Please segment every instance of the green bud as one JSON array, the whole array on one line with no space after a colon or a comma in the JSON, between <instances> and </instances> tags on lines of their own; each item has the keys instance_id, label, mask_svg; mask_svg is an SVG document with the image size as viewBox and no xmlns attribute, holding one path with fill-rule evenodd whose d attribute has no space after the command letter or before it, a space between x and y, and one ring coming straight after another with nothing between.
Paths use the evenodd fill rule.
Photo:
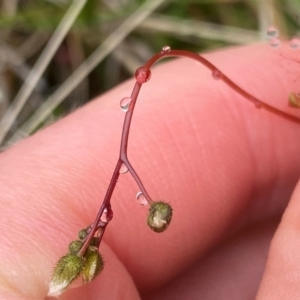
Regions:
<instances>
[{"instance_id":1,"label":"green bud","mask_svg":"<svg viewBox=\"0 0 300 300\"><path fill-rule=\"evenodd\" d=\"M87 229L83 229L79 231L78 233L78 237L81 241L82 240L87 237L88 233Z\"/></svg>"},{"instance_id":2,"label":"green bud","mask_svg":"<svg viewBox=\"0 0 300 300\"><path fill-rule=\"evenodd\" d=\"M85 283L89 282L96 278L100 273L103 269L104 265L104 262L102 257L98 251L97 247L90 246L87 251L87 252L84 256L85 260L85 264L83 269L81 273L83 277Z\"/></svg>"},{"instance_id":3,"label":"green bud","mask_svg":"<svg viewBox=\"0 0 300 300\"><path fill-rule=\"evenodd\" d=\"M288 98L289 102L289 106L296 108L300 108L300 97L299 93L290 93Z\"/></svg>"},{"instance_id":4,"label":"green bud","mask_svg":"<svg viewBox=\"0 0 300 300\"><path fill-rule=\"evenodd\" d=\"M82 247L83 246L83 242L79 240L74 240L76 241L72 241L69 245L69 253L73 254L77 254Z\"/></svg>"},{"instance_id":5,"label":"green bud","mask_svg":"<svg viewBox=\"0 0 300 300\"><path fill-rule=\"evenodd\" d=\"M51 283L50 281L48 296L56 297L63 293L70 284L79 276L82 271L84 264L84 259L73 254L68 254L68 255L61 257L56 266L53 273Z\"/></svg>"},{"instance_id":6,"label":"green bud","mask_svg":"<svg viewBox=\"0 0 300 300\"><path fill-rule=\"evenodd\" d=\"M172 209L170 205L162 201L152 203L150 208L147 220L148 225L153 231L158 232L162 232L167 229L167 228L171 221L172 217Z\"/></svg>"}]
</instances>

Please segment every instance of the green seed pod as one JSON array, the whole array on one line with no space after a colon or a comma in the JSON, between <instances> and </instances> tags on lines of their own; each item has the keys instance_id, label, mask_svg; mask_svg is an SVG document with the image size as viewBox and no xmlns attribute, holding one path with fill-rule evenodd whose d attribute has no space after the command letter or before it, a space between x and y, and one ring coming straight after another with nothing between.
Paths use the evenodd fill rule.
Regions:
<instances>
[{"instance_id":1,"label":"green seed pod","mask_svg":"<svg viewBox=\"0 0 300 300\"><path fill-rule=\"evenodd\" d=\"M300 108L300 97L299 93L290 93L288 98L289 102L289 106L296 108Z\"/></svg>"},{"instance_id":2,"label":"green seed pod","mask_svg":"<svg viewBox=\"0 0 300 300\"><path fill-rule=\"evenodd\" d=\"M61 257L56 266L53 273L51 283L50 281L48 296L56 297L63 293L72 282L79 276L82 271L84 264L84 259L73 254L68 254L68 255Z\"/></svg>"},{"instance_id":3,"label":"green seed pod","mask_svg":"<svg viewBox=\"0 0 300 300\"><path fill-rule=\"evenodd\" d=\"M167 229L167 228L171 221L172 217L172 209L170 205L162 201L152 203L150 208L147 220L148 225L153 231L158 232L162 232Z\"/></svg>"},{"instance_id":4,"label":"green seed pod","mask_svg":"<svg viewBox=\"0 0 300 300\"><path fill-rule=\"evenodd\" d=\"M104 265L104 262L102 257L98 251L98 248L91 246L90 246L87 251L87 252L84 256L85 260L85 264L83 269L81 273L83 277L85 283L87 283L91 281L97 277L103 269Z\"/></svg>"},{"instance_id":5,"label":"green seed pod","mask_svg":"<svg viewBox=\"0 0 300 300\"><path fill-rule=\"evenodd\" d=\"M77 254L82 247L83 246L83 242L79 240L74 240L76 241L72 241L69 245L69 253L73 254Z\"/></svg>"},{"instance_id":6,"label":"green seed pod","mask_svg":"<svg viewBox=\"0 0 300 300\"><path fill-rule=\"evenodd\" d=\"M88 233L87 229L83 229L79 231L78 233L78 237L81 241L82 240L87 237Z\"/></svg>"}]
</instances>

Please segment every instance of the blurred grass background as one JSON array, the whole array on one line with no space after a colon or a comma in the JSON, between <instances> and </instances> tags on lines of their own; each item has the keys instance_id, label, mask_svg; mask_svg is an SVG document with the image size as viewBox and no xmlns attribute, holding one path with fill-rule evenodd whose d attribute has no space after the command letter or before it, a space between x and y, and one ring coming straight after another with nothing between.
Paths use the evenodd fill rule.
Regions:
<instances>
[{"instance_id":1,"label":"blurred grass background","mask_svg":"<svg viewBox=\"0 0 300 300\"><path fill-rule=\"evenodd\" d=\"M271 26L275 26L280 32L280 37L286 39L297 36L299 29L300 0L176 0L28 0L1 0L0 5L0 86L0 142L3 149L44 126L50 123L132 76L135 70L166 44L173 48L190 50L198 52L221 48L225 46L246 44L266 40L266 31Z\"/></svg>"}]
</instances>

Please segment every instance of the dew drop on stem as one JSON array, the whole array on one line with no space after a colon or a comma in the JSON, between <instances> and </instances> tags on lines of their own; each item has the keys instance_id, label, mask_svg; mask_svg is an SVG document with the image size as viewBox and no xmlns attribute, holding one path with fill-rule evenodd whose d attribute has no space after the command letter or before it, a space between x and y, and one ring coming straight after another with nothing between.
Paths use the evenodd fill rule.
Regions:
<instances>
[{"instance_id":1,"label":"dew drop on stem","mask_svg":"<svg viewBox=\"0 0 300 300\"><path fill-rule=\"evenodd\" d=\"M279 32L278 29L272 26L271 26L267 29L266 33L268 38L271 39L277 38L279 36Z\"/></svg>"},{"instance_id":2,"label":"dew drop on stem","mask_svg":"<svg viewBox=\"0 0 300 300\"><path fill-rule=\"evenodd\" d=\"M254 104L256 108L260 109L262 106L262 102L258 100L255 100Z\"/></svg>"},{"instance_id":3,"label":"dew drop on stem","mask_svg":"<svg viewBox=\"0 0 300 300\"><path fill-rule=\"evenodd\" d=\"M123 163L120 168L119 172L120 174L124 174L128 172L128 170L127 166Z\"/></svg>"},{"instance_id":4,"label":"dew drop on stem","mask_svg":"<svg viewBox=\"0 0 300 300\"><path fill-rule=\"evenodd\" d=\"M132 99L131 97L124 97L120 102L120 106L123 111L126 112L128 111L130 103L131 103Z\"/></svg>"},{"instance_id":5,"label":"dew drop on stem","mask_svg":"<svg viewBox=\"0 0 300 300\"><path fill-rule=\"evenodd\" d=\"M218 80L222 79L222 75L223 76L221 71L220 71L216 69L212 71L212 75L213 79Z\"/></svg>"},{"instance_id":6,"label":"dew drop on stem","mask_svg":"<svg viewBox=\"0 0 300 300\"><path fill-rule=\"evenodd\" d=\"M162 49L160 53L163 54L165 54L171 52L171 47L166 45L167 46L162 47Z\"/></svg>"},{"instance_id":7,"label":"dew drop on stem","mask_svg":"<svg viewBox=\"0 0 300 300\"><path fill-rule=\"evenodd\" d=\"M289 96L288 100L290 101L288 103L290 107L296 108L300 108L300 93L291 93Z\"/></svg>"},{"instance_id":8,"label":"dew drop on stem","mask_svg":"<svg viewBox=\"0 0 300 300\"><path fill-rule=\"evenodd\" d=\"M279 39L278 38L274 38L270 40L270 46L273 48L278 48L279 47L281 43Z\"/></svg>"},{"instance_id":9,"label":"dew drop on stem","mask_svg":"<svg viewBox=\"0 0 300 300\"><path fill-rule=\"evenodd\" d=\"M106 223L112 220L113 216L113 212L111 208L108 208L106 207L103 212L100 219L103 223Z\"/></svg>"},{"instance_id":10,"label":"dew drop on stem","mask_svg":"<svg viewBox=\"0 0 300 300\"><path fill-rule=\"evenodd\" d=\"M300 49L300 39L298 38L293 38L290 42L290 46L291 48L296 50L299 49Z\"/></svg>"},{"instance_id":11,"label":"dew drop on stem","mask_svg":"<svg viewBox=\"0 0 300 300\"><path fill-rule=\"evenodd\" d=\"M150 80L151 76L151 72L150 69L149 69L145 67L141 67L137 69L135 73L135 77L138 83L144 83Z\"/></svg>"},{"instance_id":12,"label":"dew drop on stem","mask_svg":"<svg viewBox=\"0 0 300 300\"><path fill-rule=\"evenodd\" d=\"M137 202L142 205L147 205L148 203L145 197L142 192L138 192L136 196Z\"/></svg>"}]
</instances>

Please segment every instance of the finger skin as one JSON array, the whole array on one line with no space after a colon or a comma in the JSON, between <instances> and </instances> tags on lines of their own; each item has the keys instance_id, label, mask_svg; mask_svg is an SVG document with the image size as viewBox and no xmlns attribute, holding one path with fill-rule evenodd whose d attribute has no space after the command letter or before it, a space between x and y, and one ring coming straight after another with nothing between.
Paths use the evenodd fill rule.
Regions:
<instances>
[{"instance_id":1,"label":"finger skin","mask_svg":"<svg viewBox=\"0 0 300 300\"><path fill-rule=\"evenodd\" d=\"M108 227L104 240L115 253L132 277L139 290L144 292L162 285L191 264L229 234L244 226L281 213L285 206L298 177L300 166L296 164L300 147L300 126L263 110L259 110L220 81L214 81L208 71L193 61L182 59L154 68L151 81L143 86L133 120L129 144L129 158L153 199L163 199L171 203L174 210L174 217L167 232L157 235L146 226L147 209L136 204L134 200L138 187L129 175L121 176L113 196L112 203L115 217ZM124 114L119 108L119 100L130 95L134 81L129 81L102 97L0 155L0 173L2 222L1 250L3 286L8 279L12 289L16 289L16 281L26 296L39 296L45 293L53 266L60 256L64 255L67 244L76 237L78 230L93 222L110 180L118 156L120 137ZM298 65L284 59L267 46L259 45L228 50L207 55L221 70L247 90L283 109L290 110L286 105L287 96L296 86L290 73L284 73L287 64L290 71L298 72ZM130 284L130 278L126 281L119 280L116 284ZM12 253L19 263L10 260ZM28 290L22 288L27 283Z\"/></svg>"},{"instance_id":2,"label":"finger skin","mask_svg":"<svg viewBox=\"0 0 300 300\"><path fill-rule=\"evenodd\" d=\"M43 246L39 239L34 240L34 245L29 245L29 238L33 235L29 234L25 237L23 232L23 242L16 241L15 246L17 249L11 248L10 257L3 264L1 269L0 288L0 299L11 300L38 300L43 299L48 292L48 285L51 279L51 273L57 259L66 253L66 248L61 251L56 251L57 244L51 244L45 239ZM104 242L101 247L101 253L104 258L105 267L100 276L90 283L78 289L76 288L67 290L59 299L64 300L76 299L85 300L98 299L102 298L107 299L115 299L138 300L140 297L131 277L120 261L107 245ZM1 250L1 258L4 259L4 252L9 250L5 248ZM55 249L49 251L50 247ZM65 241L67 246L69 241ZM16 261L20 261L19 265Z\"/></svg>"},{"instance_id":3,"label":"finger skin","mask_svg":"<svg viewBox=\"0 0 300 300\"><path fill-rule=\"evenodd\" d=\"M259 284L262 277L269 248L270 242L278 225L278 219L274 219L261 223L242 230L219 245L212 251L197 261L185 272L181 274L161 288L141 298L147 300L157 300L170 299L174 300L189 299L214 300L219 299L242 300L253 300L256 296Z\"/></svg>"},{"instance_id":4,"label":"finger skin","mask_svg":"<svg viewBox=\"0 0 300 300\"><path fill-rule=\"evenodd\" d=\"M299 299L300 287L300 258L299 254L300 240L300 235L299 231L300 225L299 217L300 211L300 184L298 183L290 202L284 214L281 222L272 242L264 275L257 298L257 300L270 300L285 299L294 300Z\"/></svg>"}]
</instances>

